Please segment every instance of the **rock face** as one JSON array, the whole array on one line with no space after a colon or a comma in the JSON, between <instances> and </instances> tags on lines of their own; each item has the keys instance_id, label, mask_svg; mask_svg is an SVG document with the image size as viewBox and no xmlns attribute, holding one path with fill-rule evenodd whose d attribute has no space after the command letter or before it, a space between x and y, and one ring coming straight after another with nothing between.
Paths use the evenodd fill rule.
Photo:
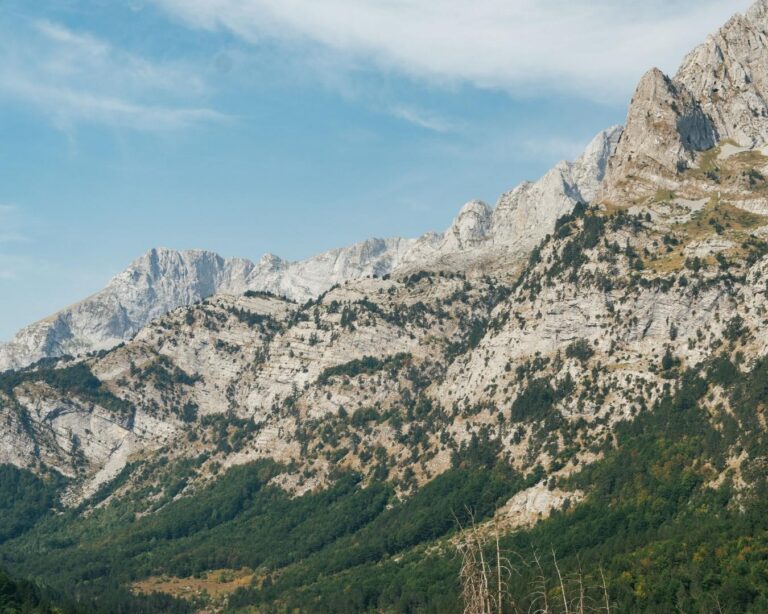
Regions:
<instances>
[{"instance_id":1,"label":"rock face","mask_svg":"<svg viewBox=\"0 0 768 614\"><path fill-rule=\"evenodd\" d=\"M626 123L626 128L615 155L611 160L600 199L621 205L640 201L651 192L663 188L673 188L683 180L681 176L687 169L698 165L702 153L727 140L734 141L737 146L754 149L768 145L768 6L768 1L760 0L744 15L737 15L686 57L675 77L669 78L657 69L651 70L642 78L631 103Z\"/></svg>"},{"instance_id":2,"label":"rock face","mask_svg":"<svg viewBox=\"0 0 768 614\"><path fill-rule=\"evenodd\" d=\"M564 492L558 489L551 490L544 484L539 484L517 494L498 510L496 516L496 522L505 524L509 529L516 529L533 526L540 520L549 516L553 510L560 510L566 502L574 503L584 497L582 492Z\"/></svg>"},{"instance_id":3,"label":"rock face","mask_svg":"<svg viewBox=\"0 0 768 614\"><path fill-rule=\"evenodd\" d=\"M712 148L717 142L714 128L696 100L684 85L673 81L657 69L652 69L641 79L631 103L623 135L618 144L615 156L610 159L606 183L614 189L622 188L622 182L632 173L656 184L664 182L693 163L697 153ZM632 192L632 183L626 183Z\"/></svg>"},{"instance_id":4,"label":"rock face","mask_svg":"<svg viewBox=\"0 0 768 614\"><path fill-rule=\"evenodd\" d=\"M244 260L227 260L211 252L199 251L180 252L163 249L154 249L141 257L110 281L105 289L79 303L22 330L0 352L0 370L21 367L43 358L78 354L110 348L136 334L146 323L178 306L194 303L220 290L241 291L241 282L254 265Z\"/></svg>"},{"instance_id":5,"label":"rock face","mask_svg":"<svg viewBox=\"0 0 768 614\"><path fill-rule=\"evenodd\" d=\"M300 262L289 262L268 253L256 263L243 259L225 259L211 252L156 249L145 254L112 280L105 289L75 305L23 329L8 344L0 344L0 371L21 368L43 358L82 354L111 348L131 338L152 320L179 306L189 305L216 294L241 294L248 290L266 291L300 302L316 297L336 284L368 277L381 276L403 269L443 268L464 269L476 261L504 257L511 259L522 257L553 228L556 219L572 208L576 202L593 198L622 129L614 128L599 135L575 163L562 162L536 183L526 183L501 198L495 210L478 201L467 204L444 234L429 233L417 239L372 239L344 248L332 250Z\"/></svg>"},{"instance_id":6,"label":"rock face","mask_svg":"<svg viewBox=\"0 0 768 614\"><path fill-rule=\"evenodd\" d=\"M526 182L501 196L493 209L478 200L464 206L450 228L442 235L430 234L418 239L402 258L401 263L395 270L433 269L468 270L488 263L513 262L525 257L553 228L557 219L572 210L577 203L593 201L605 176L609 158L613 155L622 132L622 126L615 126L598 134L575 162L560 162L536 182Z\"/></svg>"},{"instance_id":7,"label":"rock face","mask_svg":"<svg viewBox=\"0 0 768 614\"><path fill-rule=\"evenodd\" d=\"M144 255L110 281L105 289L75 305L23 329L7 344L0 345L0 371L24 367L43 358L71 355L75 356L111 348L131 338L149 322L177 307L195 303L216 294L241 294L248 290L268 291L300 302L316 296L333 285L352 279L385 274L395 267L415 241L400 239L374 239L343 249L334 250L301 262L291 263L272 255L265 255L257 264L245 259L225 259L215 253L204 251L177 251L166 249L154 249Z\"/></svg>"},{"instance_id":8,"label":"rock face","mask_svg":"<svg viewBox=\"0 0 768 614\"><path fill-rule=\"evenodd\" d=\"M472 201L464 206L450 229L445 235L442 249L448 252L468 250L481 246L488 240L492 227L493 211L488 205L480 201Z\"/></svg>"},{"instance_id":9,"label":"rock face","mask_svg":"<svg viewBox=\"0 0 768 614\"><path fill-rule=\"evenodd\" d=\"M759 147L768 143L768 41L768 1L760 0L744 16L736 15L720 30L687 56L675 78L676 82L685 86L700 103L703 110L710 119L720 140L731 139L743 146Z\"/></svg>"},{"instance_id":10,"label":"rock face","mask_svg":"<svg viewBox=\"0 0 768 614\"><path fill-rule=\"evenodd\" d=\"M571 211L578 202L590 202L596 197L599 186L604 178L609 159L615 151L623 130L619 125L601 133L591 142L581 157L573 163L561 162L536 183L524 183L501 197L494 212L490 239L494 245L526 252L533 248L553 227L558 218Z\"/></svg>"},{"instance_id":11,"label":"rock face","mask_svg":"<svg viewBox=\"0 0 768 614\"><path fill-rule=\"evenodd\" d=\"M289 262L272 255L265 255L248 274L241 284L243 288L270 292L299 302L303 302L320 294L334 285L365 277L382 276L397 268L410 251L415 243L413 239L394 238L390 239L372 239L344 248L332 250L299 262Z\"/></svg>"}]
</instances>

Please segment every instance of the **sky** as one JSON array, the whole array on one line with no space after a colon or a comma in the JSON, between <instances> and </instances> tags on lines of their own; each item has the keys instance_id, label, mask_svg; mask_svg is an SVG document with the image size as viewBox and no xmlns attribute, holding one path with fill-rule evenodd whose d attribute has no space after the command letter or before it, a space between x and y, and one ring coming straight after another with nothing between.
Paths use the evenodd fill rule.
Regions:
<instances>
[{"instance_id":1,"label":"sky","mask_svg":"<svg viewBox=\"0 0 768 614\"><path fill-rule=\"evenodd\" d=\"M526 179L535 180L559 160L574 158L599 130L622 122L637 80L653 65L673 74L685 54L734 13L748 8L749 0L309 0L0 0L0 340L10 338L16 330L94 292L151 247L210 249L223 255L257 259L267 251L294 260L371 237L412 236L446 228L464 203L476 197L494 205L499 195Z\"/></svg>"}]
</instances>

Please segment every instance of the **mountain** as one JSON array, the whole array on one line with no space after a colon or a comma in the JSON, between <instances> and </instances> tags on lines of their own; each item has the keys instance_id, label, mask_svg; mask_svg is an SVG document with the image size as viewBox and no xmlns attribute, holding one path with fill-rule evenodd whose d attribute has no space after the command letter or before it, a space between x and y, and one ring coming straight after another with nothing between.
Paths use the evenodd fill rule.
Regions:
<instances>
[{"instance_id":1,"label":"mountain","mask_svg":"<svg viewBox=\"0 0 768 614\"><path fill-rule=\"evenodd\" d=\"M9 344L3 347L0 368L18 368L44 358L108 349L138 332L148 321L178 306L197 302L224 288L234 292L242 291L238 284L254 266L245 260L226 260L213 253L201 251L179 252L161 249L149 251L112 280L105 289L81 302L20 331Z\"/></svg>"},{"instance_id":2,"label":"mountain","mask_svg":"<svg viewBox=\"0 0 768 614\"><path fill-rule=\"evenodd\" d=\"M629 107L626 126L600 135L583 157L505 195L493 209L477 201L465 206L447 233L326 256L297 266L266 258L260 263L220 264L203 282L171 284L165 295L189 302L211 289L211 295L193 304L171 305L124 343L100 354L52 361L0 375L0 563L16 577L38 578L56 590L107 611L414 612L583 611L643 612L765 612L768 596L768 342L766 300L768 272L768 154L759 135L768 123L758 109L743 116L743 105L764 94L756 69L768 60L766 2L761 0L743 17L736 17L685 61L676 78L654 70L644 76ZM739 67L750 71L740 87L705 96L695 78L712 74L731 85ZM332 286L327 276L374 254L386 264ZM281 295L288 286L320 294L297 303ZM163 606L134 602L162 598Z\"/></svg>"},{"instance_id":3,"label":"mountain","mask_svg":"<svg viewBox=\"0 0 768 614\"><path fill-rule=\"evenodd\" d=\"M105 289L77 304L20 330L8 344L0 344L0 370L23 368L41 359L80 355L109 349L131 338L152 320L180 306L189 305L217 294L241 294L248 290L266 291L301 302L314 298L335 285L371 276L383 276L408 267L416 269L439 266L466 267L470 262L495 257L520 257L533 247L553 226L556 219L579 201L591 200L604 173L608 158L615 147L621 129L614 128L597 136L580 159L573 163L562 162L537 183L526 183L502 197L494 212L481 202L468 203L445 234L428 234L418 239L371 239L346 248L333 250L299 262L288 262L270 254L265 255L256 264L244 259L225 259L214 253L196 250L180 252L166 249L152 249L111 280Z\"/></svg>"},{"instance_id":4,"label":"mountain","mask_svg":"<svg viewBox=\"0 0 768 614\"><path fill-rule=\"evenodd\" d=\"M768 141L768 131L765 120L768 115L768 101L765 96L768 91L768 61L766 57L766 47L768 43L768 3L762 1L756 3L744 16L736 15L722 28L694 51L685 59L674 80L684 86L694 96L721 141L732 140L742 146L754 148L764 146Z\"/></svg>"},{"instance_id":5,"label":"mountain","mask_svg":"<svg viewBox=\"0 0 768 614\"><path fill-rule=\"evenodd\" d=\"M657 69L652 69L642 79L631 102L625 130L607 170L608 179L600 197L616 204L626 204L637 202L660 188L669 189L679 188L686 171L700 164L703 153L711 151L719 143L741 150L757 150L768 144L768 77L768 3L759 0L745 15L736 15L704 43L687 56L674 78L670 78Z\"/></svg>"}]
</instances>

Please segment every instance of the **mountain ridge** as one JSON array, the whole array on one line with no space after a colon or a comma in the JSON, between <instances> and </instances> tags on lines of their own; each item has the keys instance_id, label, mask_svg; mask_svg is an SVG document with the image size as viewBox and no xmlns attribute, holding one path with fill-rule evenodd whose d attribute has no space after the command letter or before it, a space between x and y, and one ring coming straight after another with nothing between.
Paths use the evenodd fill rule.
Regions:
<instances>
[{"instance_id":1,"label":"mountain ridge","mask_svg":"<svg viewBox=\"0 0 768 614\"><path fill-rule=\"evenodd\" d=\"M593 196L620 133L618 126L599 134L575 163L561 162L535 183L527 182L502 196L494 210L477 200L466 204L449 229L442 234L428 233L416 239L369 239L345 248L332 249L302 261L290 262L268 253L256 262L240 258L225 259L217 254L203 250L177 251L156 247L140 257L110 281L104 290L19 331L9 343L0 344L0 371L25 367L39 360L106 350L131 338L152 320L179 306L188 305L217 294L241 294L247 290L271 292L301 302L317 297L334 285L370 276L382 276L401 270L435 267L463 268L475 261L492 258L520 258L554 225L555 220L579 201Z\"/></svg>"}]
</instances>

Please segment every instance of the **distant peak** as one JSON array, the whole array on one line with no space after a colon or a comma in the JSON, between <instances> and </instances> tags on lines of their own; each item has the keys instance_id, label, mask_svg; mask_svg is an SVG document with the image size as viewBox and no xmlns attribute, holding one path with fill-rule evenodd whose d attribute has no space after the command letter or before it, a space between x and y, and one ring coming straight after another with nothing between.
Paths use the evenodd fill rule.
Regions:
<instances>
[{"instance_id":1,"label":"distant peak","mask_svg":"<svg viewBox=\"0 0 768 614\"><path fill-rule=\"evenodd\" d=\"M466 249L477 245L486 239L491 227L493 212L487 204L479 200L473 200L464 205L456 218L447 234L450 244L460 249Z\"/></svg>"},{"instance_id":2,"label":"distant peak","mask_svg":"<svg viewBox=\"0 0 768 614\"><path fill-rule=\"evenodd\" d=\"M647 97L652 98L657 96L660 88L669 92L674 92L674 86L670 78L662 71L658 68L654 67L647 71L641 78L635 92L635 100L639 97Z\"/></svg>"},{"instance_id":3,"label":"distant peak","mask_svg":"<svg viewBox=\"0 0 768 614\"><path fill-rule=\"evenodd\" d=\"M258 264L261 266L273 268L279 267L285 263L283 259L276 255L272 253L265 253L260 259Z\"/></svg>"},{"instance_id":4,"label":"distant peak","mask_svg":"<svg viewBox=\"0 0 768 614\"><path fill-rule=\"evenodd\" d=\"M191 249L179 250L160 246L152 248L143 254L136 262L146 261L178 260L194 260L214 258L224 260L218 253L207 250Z\"/></svg>"},{"instance_id":5,"label":"distant peak","mask_svg":"<svg viewBox=\"0 0 768 614\"><path fill-rule=\"evenodd\" d=\"M480 200L472 200L465 204L462 208L459 213L459 217L471 214L490 215L492 209L486 203Z\"/></svg>"}]
</instances>

